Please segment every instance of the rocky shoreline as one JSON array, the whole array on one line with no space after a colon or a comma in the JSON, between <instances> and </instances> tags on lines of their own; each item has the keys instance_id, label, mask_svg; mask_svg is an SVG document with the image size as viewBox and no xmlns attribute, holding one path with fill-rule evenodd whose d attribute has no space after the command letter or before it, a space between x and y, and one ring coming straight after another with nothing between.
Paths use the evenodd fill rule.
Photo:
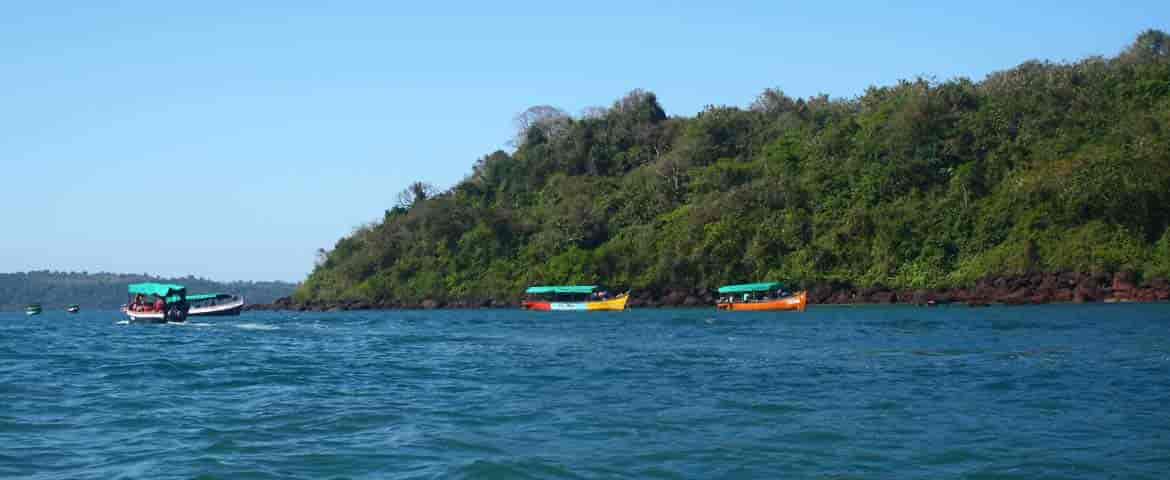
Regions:
<instances>
[{"instance_id":1,"label":"rocky shoreline","mask_svg":"<svg viewBox=\"0 0 1170 480\"><path fill-rule=\"evenodd\" d=\"M962 288L905 290L879 287L858 288L840 284L814 284L808 290L810 304L905 304L925 306L948 304L960 304L974 307L994 304L1015 305L1058 303L1121 302L1157 302L1170 300L1170 280L1158 278L1139 284L1131 272L1119 272L1114 274L1062 272L988 278L978 281L974 286ZM247 311L334 311L369 310L519 308L518 300L488 299L444 301L428 299L418 303L393 301L376 303L355 301L331 303L322 302L296 303L289 297L284 297L271 304L246 305ZM716 299L712 290L685 288L677 288L658 291L632 292L628 308L713 307Z\"/></svg>"}]
</instances>

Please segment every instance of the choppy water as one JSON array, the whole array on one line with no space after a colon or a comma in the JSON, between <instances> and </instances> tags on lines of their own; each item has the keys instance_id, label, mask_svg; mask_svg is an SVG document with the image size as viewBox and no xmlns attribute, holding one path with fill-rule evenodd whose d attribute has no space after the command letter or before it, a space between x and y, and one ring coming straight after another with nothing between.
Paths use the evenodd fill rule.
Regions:
<instances>
[{"instance_id":1,"label":"choppy water","mask_svg":"<svg viewBox=\"0 0 1170 480\"><path fill-rule=\"evenodd\" d=\"M237 318L201 320L187 325L123 325L113 312L54 313L26 319L21 313L0 313L0 478L796 478L1170 478L1170 305L1098 305L974 309L820 308L801 314L718 313L708 310L640 310L617 313L535 313L512 311L373 312L328 314L250 313Z\"/></svg>"}]
</instances>

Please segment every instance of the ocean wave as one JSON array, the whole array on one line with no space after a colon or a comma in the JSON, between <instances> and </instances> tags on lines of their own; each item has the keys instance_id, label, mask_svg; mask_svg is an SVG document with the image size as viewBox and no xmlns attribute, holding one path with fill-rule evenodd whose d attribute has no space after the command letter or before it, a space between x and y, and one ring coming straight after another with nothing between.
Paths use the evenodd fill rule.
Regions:
<instances>
[{"instance_id":1,"label":"ocean wave","mask_svg":"<svg viewBox=\"0 0 1170 480\"><path fill-rule=\"evenodd\" d=\"M242 323L240 324L235 324L234 327L241 329L248 330L269 331L278 330L281 328L278 326L269 324L253 323Z\"/></svg>"}]
</instances>

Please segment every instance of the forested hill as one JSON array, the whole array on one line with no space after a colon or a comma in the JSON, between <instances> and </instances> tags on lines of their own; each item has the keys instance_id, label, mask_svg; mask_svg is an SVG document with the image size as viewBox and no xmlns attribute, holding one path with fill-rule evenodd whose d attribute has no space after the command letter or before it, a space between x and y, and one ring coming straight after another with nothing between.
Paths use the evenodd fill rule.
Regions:
<instances>
[{"instance_id":1,"label":"forested hill","mask_svg":"<svg viewBox=\"0 0 1170 480\"><path fill-rule=\"evenodd\" d=\"M176 278L163 278L137 274L89 273L34 271L25 273L0 273L0 310L13 310L22 308L29 303L41 303L47 309L54 309L71 304L77 304L86 309L114 309L127 302L127 284L142 282L161 282L182 284L187 287L189 293L231 293L243 295L249 303L270 303L279 297L291 295L297 285L286 282L234 282L222 283L194 277Z\"/></svg>"},{"instance_id":2,"label":"forested hill","mask_svg":"<svg viewBox=\"0 0 1170 480\"><path fill-rule=\"evenodd\" d=\"M498 151L480 158L467 178L443 193L418 182L379 221L359 228L326 251L295 297L301 301L417 302L421 300L516 299L529 284L598 284L644 292L761 280L913 288L957 287L991 276L1047 272L1133 272L1139 282L1170 275L1170 40L1163 31L1146 31L1114 58L1092 57L1073 63L1030 61L975 82L964 78L945 81L913 80L869 89L857 99L790 98L778 90L765 90L749 108L710 106L693 117L668 117L653 93L635 90L610 106L572 117L552 107L534 107L516 118L520 129L513 152Z\"/></svg>"}]
</instances>

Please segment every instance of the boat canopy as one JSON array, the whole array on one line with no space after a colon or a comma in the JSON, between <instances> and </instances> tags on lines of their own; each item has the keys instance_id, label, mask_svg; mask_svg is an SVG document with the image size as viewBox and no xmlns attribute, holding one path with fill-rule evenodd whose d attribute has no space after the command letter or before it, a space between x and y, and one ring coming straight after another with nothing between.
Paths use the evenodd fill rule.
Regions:
<instances>
[{"instance_id":1,"label":"boat canopy","mask_svg":"<svg viewBox=\"0 0 1170 480\"><path fill-rule=\"evenodd\" d=\"M160 297L166 297L174 295L185 295L186 291L184 286L173 284L151 283L138 283L129 285L128 290L131 295L152 295Z\"/></svg>"},{"instance_id":2,"label":"boat canopy","mask_svg":"<svg viewBox=\"0 0 1170 480\"><path fill-rule=\"evenodd\" d=\"M229 298L233 295L220 293L211 293L207 294L197 294L187 295L185 299L189 302L193 302L221 298ZM168 303L176 302L180 300L179 295L174 295L166 299Z\"/></svg>"},{"instance_id":3,"label":"boat canopy","mask_svg":"<svg viewBox=\"0 0 1170 480\"><path fill-rule=\"evenodd\" d=\"M593 292L599 288L593 284L589 286L535 286L529 287L526 291L527 294L588 294Z\"/></svg>"},{"instance_id":4,"label":"boat canopy","mask_svg":"<svg viewBox=\"0 0 1170 480\"><path fill-rule=\"evenodd\" d=\"M778 282L764 282L760 283L730 285L719 287L718 293L723 294L752 293L772 291L781 288L782 284Z\"/></svg>"}]
</instances>

